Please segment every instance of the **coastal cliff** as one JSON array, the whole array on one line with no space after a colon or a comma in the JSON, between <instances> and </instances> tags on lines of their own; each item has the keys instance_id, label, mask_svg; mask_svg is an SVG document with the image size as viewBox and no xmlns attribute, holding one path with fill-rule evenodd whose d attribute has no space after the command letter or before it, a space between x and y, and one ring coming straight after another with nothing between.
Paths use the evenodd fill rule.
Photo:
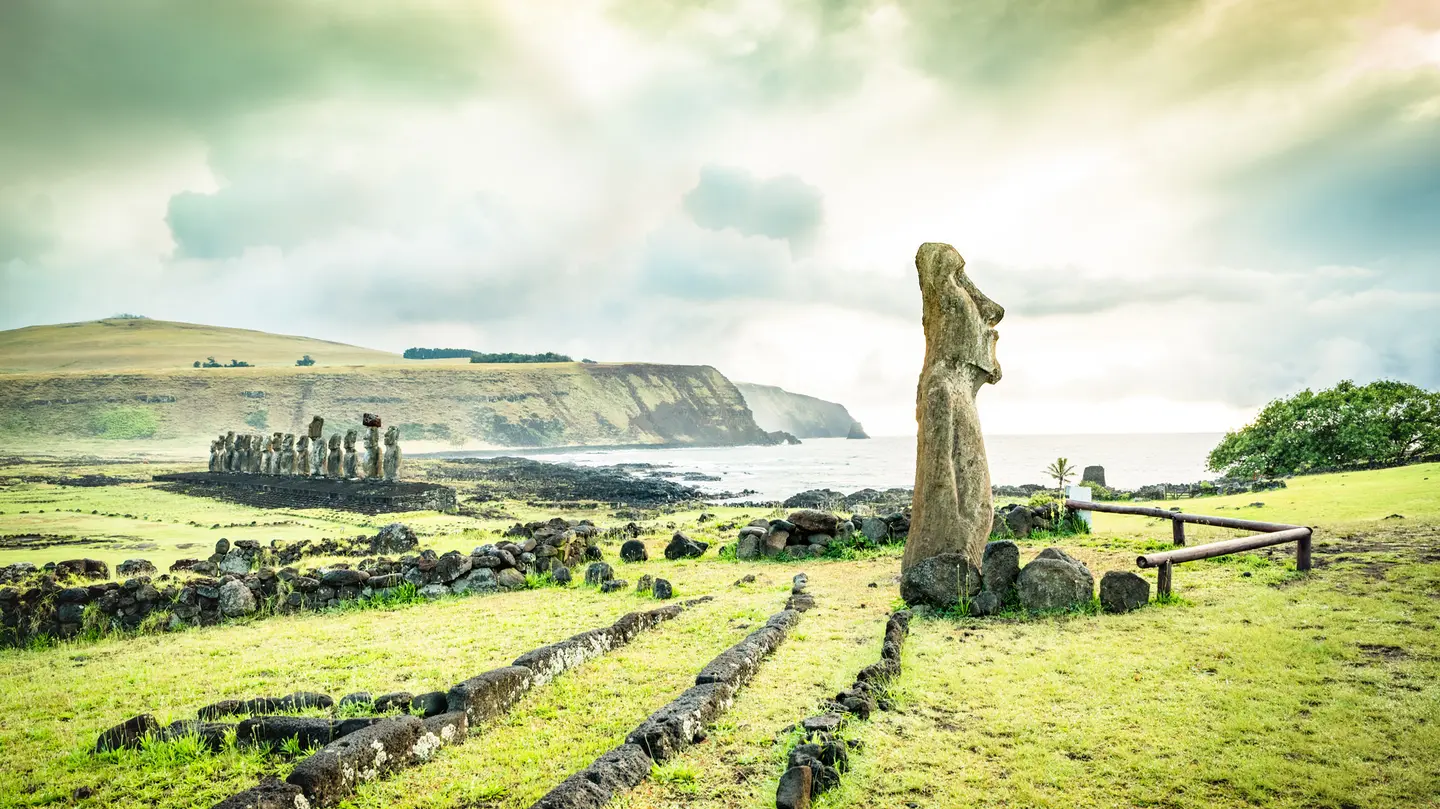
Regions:
<instances>
[{"instance_id":1,"label":"coastal cliff","mask_svg":"<svg viewBox=\"0 0 1440 809\"><path fill-rule=\"evenodd\" d=\"M754 415L755 422L765 431L785 431L799 438L850 437L856 422L843 405L806 395L794 393L775 386L746 383L734 383ZM854 437L865 437L862 431Z\"/></svg>"}]
</instances>

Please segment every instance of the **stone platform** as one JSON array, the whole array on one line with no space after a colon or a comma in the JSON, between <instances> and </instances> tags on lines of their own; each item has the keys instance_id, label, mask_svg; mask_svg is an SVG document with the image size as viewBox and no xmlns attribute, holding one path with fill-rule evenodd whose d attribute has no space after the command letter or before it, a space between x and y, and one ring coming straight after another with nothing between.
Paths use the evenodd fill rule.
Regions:
<instances>
[{"instance_id":1,"label":"stone platform","mask_svg":"<svg viewBox=\"0 0 1440 809\"><path fill-rule=\"evenodd\" d=\"M370 514L429 510L453 513L457 508L456 492L452 488L432 483L353 480L206 472L154 475L153 481L170 485L166 488L186 494L216 497L267 508L334 508Z\"/></svg>"}]
</instances>

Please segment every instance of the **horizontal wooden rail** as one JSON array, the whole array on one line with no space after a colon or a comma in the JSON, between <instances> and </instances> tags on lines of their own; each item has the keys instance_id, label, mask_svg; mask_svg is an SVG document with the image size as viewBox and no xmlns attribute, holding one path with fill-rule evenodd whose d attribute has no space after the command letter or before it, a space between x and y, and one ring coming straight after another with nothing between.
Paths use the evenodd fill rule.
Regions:
<instances>
[{"instance_id":1,"label":"horizontal wooden rail","mask_svg":"<svg viewBox=\"0 0 1440 809\"><path fill-rule=\"evenodd\" d=\"M1292 542L1305 542L1307 546L1313 531L1309 528L1297 527L1282 531L1265 533L1242 537L1168 551L1142 555L1137 558L1137 565L1143 569L1158 567L1162 564L1186 562L1210 558ZM1309 569L1307 565L1300 569Z\"/></svg>"},{"instance_id":2,"label":"horizontal wooden rail","mask_svg":"<svg viewBox=\"0 0 1440 809\"><path fill-rule=\"evenodd\" d=\"M1312 566L1312 529L1308 527L1170 511L1155 508L1066 499L1066 509L1079 511L1083 510L1161 518L1172 521L1175 550L1142 555L1137 558L1137 564L1141 569L1156 568L1158 573L1157 594L1162 597L1169 597L1171 590L1174 564L1210 558L1296 541L1296 569L1307 572ZM1262 532L1253 536L1241 537L1185 548L1184 523Z\"/></svg>"}]
</instances>

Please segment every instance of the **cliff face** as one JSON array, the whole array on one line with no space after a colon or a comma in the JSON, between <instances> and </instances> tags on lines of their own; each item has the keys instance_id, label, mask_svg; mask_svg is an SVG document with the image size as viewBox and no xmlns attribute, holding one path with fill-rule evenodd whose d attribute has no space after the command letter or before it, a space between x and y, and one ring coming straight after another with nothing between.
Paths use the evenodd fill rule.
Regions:
<instances>
[{"instance_id":1,"label":"cliff face","mask_svg":"<svg viewBox=\"0 0 1440 809\"><path fill-rule=\"evenodd\" d=\"M210 439L226 431L301 434L312 415L326 418L326 432L359 427L363 411L381 415L386 425L399 425L409 450L590 445L727 445L768 442L735 386L715 369L704 366L572 363L535 365L417 364L334 367L215 368L156 371L0 375L0 444L13 451L80 450L108 454L136 451L204 457Z\"/></svg>"},{"instance_id":2,"label":"cliff face","mask_svg":"<svg viewBox=\"0 0 1440 809\"><path fill-rule=\"evenodd\" d=\"M848 437L855 421L843 405L787 391L779 387L746 383L735 383L736 387L741 393L760 427L767 431L783 430L801 438Z\"/></svg>"}]
</instances>

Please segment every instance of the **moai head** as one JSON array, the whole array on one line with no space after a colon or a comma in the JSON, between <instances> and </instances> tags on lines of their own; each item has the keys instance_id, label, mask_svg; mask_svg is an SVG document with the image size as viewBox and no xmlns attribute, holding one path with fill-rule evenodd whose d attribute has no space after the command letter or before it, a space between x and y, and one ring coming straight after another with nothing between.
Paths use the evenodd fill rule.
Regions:
<instances>
[{"instance_id":1,"label":"moai head","mask_svg":"<svg viewBox=\"0 0 1440 809\"><path fill-rule=\"evenodd\" d=\"M923 318L928 351L948 361L969 364L985 372L991 385L1001 379L1001 368L996 355L997 333L994 328L1004 316L1004 308L983 294L965 274L965 261L954 247L940 243L924 243L917 252L916 261L924 305Z\"/></svg>"},{"instance_id":2,"label":"moai head","mask_svg":"<svg viewBox=\"0 0 1440 809\"><path fill-rule=\"evenodd\" d=\"M302 435L298 438L297 445L298 451L303 454L308 454L310 449L311 441L310 437L307 435Z\"/></svg>"},{"instance_id":3,"label":"moai head","mask_svg":"<svg viewBox=\"0 0 1440 809\"><path fill-rule=\"evenodd\" d=\"M344 446L346 450L351 451L355 450L356 442L358 438L358 431L351 429L346 432L344 438Z\"/></svg>"},{"instance_id":4,"label":"moai head","mask_svg":"<svg viewBox=\"0 0 1440 809\"><path fill-rule=\"evenodd\" d=\"M282 451L289 452L293 452L295 445L295 436L292 434L285 434L282 443Z\"/></svg>"},{"instance_id":5,"label":"moai head","mask_svg":"<svg viewBox=\"0 0 1440 809\"><path fill-rule=\"evenodd\" d=\"M386 446L397 446L399 438L399 430L397 426L392 426L387 429L384 435L384 442Z\"/></svg>"},{"instance_id":6,"label":"moai head","mask_svg":"<svg viewBox=\"0 0 1440 809\"><path fill-rule=\"evenodd\" d=\"M328 448L332 451L338 451L341 447L341 443L342 439L341 435L337 433L332 433L328 440Z\"/></svg>"},{"instance_id":7,"label":"moai head","mask_svg":"<svg viewBox=\"0 0 1440 809\"><path fill-rule=\"evenodd\" d=\"M225 434L224 442L227 449L233 449L236 444L236 434L232 431L230 431Z\"/></svg>"},{"instance_id":8,"label":"moai head","mask_svg":"<svg viewBox=\"0 0 1440 809\"><path fill-rule=\"evenodd\" d=\"M323 437L323 432L324 418L315 415L309 425L308 430L309 437L313 440L321 440Z\"/></svg>"}]
</instances>

